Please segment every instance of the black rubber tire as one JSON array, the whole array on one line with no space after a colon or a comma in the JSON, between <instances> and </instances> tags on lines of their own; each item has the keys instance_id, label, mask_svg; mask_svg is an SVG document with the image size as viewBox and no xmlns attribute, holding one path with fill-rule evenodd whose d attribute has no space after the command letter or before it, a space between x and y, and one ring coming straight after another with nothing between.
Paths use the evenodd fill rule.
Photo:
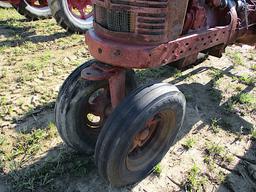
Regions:
<instances>
[{"instance_id":1,"label":"black rubber tire","mask_svg":"<svg viewBox=\"0 0 256 192\"><path fill-rule=\"evenodd\" d=\"M24 16L30 21L38 20L41 19L45 19L50 18L52 14L51 13L50 8L48 8L48 9L44 11L39 11L38 9L38 13L35 9L35 11L31 11L32 6L27 3L26 0L20 0L20 3L18 4L12 4L12 5L20 14Z\"/></svg>"},{"instance_id":2,"label":"black rubber tire","mask_svg":"<svg viewBox=\"0 0 256 192\"><path fill-rule=\"evenodd\" d=\"M70 147L82 153L89 154L93 154L97 139L100 129L95 130L90 130L86 127L82 127L84 124L82 119L84 114L83 111L86 110L82 107L84 103L86 98L96 90L100 88L108 85L108 81L92 81L84 80L80 78L82 70L87 67L94 63L94 59L85 63L73 71L68 77L65 81L60 89L59 94L56 101L55 108L55 120L58 131L61 137L66 144ZM136 88L136 82L134 78L134 72L130 69L126 74L126 84L128 92ZM83 134L80 133L83 128Z\"/></svg>"},{"instance_id":3,"label":"black rubber tire","mask_svg":"<svg viewBox=\"0 0 256 192\"><path fill-rule=\"evenodd\" d=\"M0 8L12 8L12 5L6 1L7 2L3 1L0 1Z\"/></svg>"},{"instance_id":4,"label":"black rubber tire","mask_svg":"<svg viewBox=\"0 0 256 192\"><path fill-rule=\"evenodd\" d=\"M93 23L92 21L90 26L81 25L81 24L71 20L68 16L65 10L66 8L66 7L63 2L63 0L49 0L48 2L53 16L58 24L59 25L66 30L71 33L77 33L82 34L86 33L86 31L93 27Z\"/></svg>"},{"instance_id":5,"label":"black rubber tire","mask_svg":"<svg viewBox=\"0 0 256 192\"><path fill-rule=\"evenodd\" d=\"M161 160L168 151L170 147L173 143L184 121L186 101L184 96L176 87L166 83L161 83L143 87L133 91L114 111L108 118L98 138L95 150L95 162L98 167L100 175L113 186L118 187L124 186L136 183L146 177ZM145 122L156 113L164 110L168 114L174 114L176 121L171 121L171 116L166 115L164 119L164 128L160 129L154 136L146 148L148 147L147 152L141 152L143 161L135 161L138 165L138 168L128 169L128 164L126 158L132 142L132 138L140 131L144 128Z\"/></svg>"}]
</instances>

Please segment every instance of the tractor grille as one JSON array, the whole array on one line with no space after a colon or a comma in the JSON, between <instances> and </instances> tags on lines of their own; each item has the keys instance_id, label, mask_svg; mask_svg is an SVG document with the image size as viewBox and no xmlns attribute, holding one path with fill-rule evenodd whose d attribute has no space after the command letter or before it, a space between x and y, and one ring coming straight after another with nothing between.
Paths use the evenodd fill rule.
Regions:
<instances>
[{"instance_id":1,"label":"tractor grille","mask_svg":"<svg viewBox=\"0 0 256 192\"><path fill-rule=\"evenodd\" d=\"M106 8L99 6L96 5L94 9L94 14L95 22L102 26L103 27L111 31L120 32L126 32L135 33L143 35L163 35L165 32L165 25L166 17L167 17L165 13L138 13L137 18L133 13L126 11L120 11L108 9L108 11Z\"/></svg>"},{"instance_id":2,"label":"tractor grille","mask_svg":"<svg viewBox=\"0 0 256 192\"><path fill-rule=\"evenodd\" d=\"M132 22L133 18L131 13L127 11L121 11L111 10L107 10L106 8L98 6L95 6L94 9L94 14L95 22L102 26L103 27L109 30L117 32L134 32L134 28L133 23L135 22Z\"/></svg>"}]
</instances>

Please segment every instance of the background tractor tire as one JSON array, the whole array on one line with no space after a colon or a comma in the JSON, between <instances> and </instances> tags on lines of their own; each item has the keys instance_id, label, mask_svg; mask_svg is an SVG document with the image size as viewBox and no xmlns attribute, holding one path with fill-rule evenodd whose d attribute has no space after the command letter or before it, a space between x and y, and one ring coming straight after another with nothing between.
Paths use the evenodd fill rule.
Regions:
<instances>
[{"instance_id":1,"label":"background tractor tire","mask_svg":"<svg viewBox=\"0 0 256 192\"><path fill-rule=\"evenodd\" d=\"M72 33L78 33L82 34L84 33L88 30L93 27L93 16L90 16L90 17L86 19L82 19L78 18L72 14L73 13L69 10L68 1L69 0L49 0L49 6L50 6L53 17L55 18L57 23L63 28L68 31Z\"/></svg>"},{"instance_id":2,"label":"background tractor tire","mask_svg":"<svg viewBox=\"0 0 256 192\"><path fill-rule=\"evenodd\" d=\"M34 20L50 18L51 16L51 11L49 7L50 6L40 7L35 7L30 5L28 0L21 0L19 4L13 4L13 6L21 15L25 16L28 20L32 21Z\"/></svg>"}]
</instances>

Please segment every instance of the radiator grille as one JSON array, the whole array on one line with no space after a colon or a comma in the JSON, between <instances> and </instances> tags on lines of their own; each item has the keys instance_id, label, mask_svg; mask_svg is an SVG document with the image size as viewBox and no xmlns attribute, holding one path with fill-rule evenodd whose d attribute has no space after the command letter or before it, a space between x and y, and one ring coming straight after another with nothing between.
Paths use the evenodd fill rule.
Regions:
<instances>
[{"instance_id":1,"label":"radiator grille","mask_svg":"<svg viewBox=\"0 0 256 192\"><path fill-rule=\"evenodd\" d=\"M132 27L132 22L131 24L132 18L131 13L127 11L123 11L107 10L106 8L98 6L95 6L94 10L94 15L96 23L109 30L119 32L134 32L134 27Z\"/></svg>"},{"instance_id":2,"label":"radiator grille","mask_svg":"<svg viewBox=\"0 0 256 192\"><path fill-rule=\"evenodd\" d=\"M110 31L121 32L135 33L139 35L148 35L155 36L164 35L166 31L166 23L167 17L166 13L135 13L128 11L119 9L119 10L108 9L99 5L95 5L94 10L94 14L95 22L100 25L104 28L110 30ZM142 4L137 3L147 2L147 6L148 5L154 5L148 3L148 1L130 1L120 0L116 1L114 0L110 0L113 2L124 3L124 2L136 4L137 6ZM159 6L163 3L167 3L167 0L160 0L160 4L158 0L149 0L150 3L154 3Z\"/></svg>"}]
</instances>

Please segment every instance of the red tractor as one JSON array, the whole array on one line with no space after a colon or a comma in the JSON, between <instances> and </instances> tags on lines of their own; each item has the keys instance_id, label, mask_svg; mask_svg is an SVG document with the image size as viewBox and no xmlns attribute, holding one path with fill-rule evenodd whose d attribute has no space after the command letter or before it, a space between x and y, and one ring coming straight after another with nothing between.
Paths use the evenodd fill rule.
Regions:
<instances>
[{"instance_id":1,"label":"red tractor","mask_svg":"<svg viewBox=\"0 0 256 192\"><path fill-rule=\"evenodd\" d=\"M195 62L200 52L215 56L220 57L227 46L238 41L242 43L256 43L256 0L250 0L122 0L93 0L94 14L94 29L89 30L86 35L86 42L91 55L96 59L85 63L75 70L66 80L60 90L55 110L57 128L63 140L71 147L87 154L94 154L96 164L102 177L114 186L123 186L135 183L146 177L165 155L173 143L183 123L186 106L185 96L173 85L164 83L148 85L136 88L133 69L153 68L176 63L181 68Z\"/></svg>"},{"instance_id":2,"label":"red tractor","mask_svg":"<svg viewBox=\"0 0 256 192\"><path fill-rule=\"evenodd\" d=\"M91 0L50 0L48 3L48 0L0 0L0 7L9 8L12 6L21 14L25 16L28 20L34 20L48 18L52 16L56 19L57 23L65 29L71 32L76 33L85 33L88 29L92 28L93 22L93 9L92 5Z\"/></svg>"}]
</instances>

